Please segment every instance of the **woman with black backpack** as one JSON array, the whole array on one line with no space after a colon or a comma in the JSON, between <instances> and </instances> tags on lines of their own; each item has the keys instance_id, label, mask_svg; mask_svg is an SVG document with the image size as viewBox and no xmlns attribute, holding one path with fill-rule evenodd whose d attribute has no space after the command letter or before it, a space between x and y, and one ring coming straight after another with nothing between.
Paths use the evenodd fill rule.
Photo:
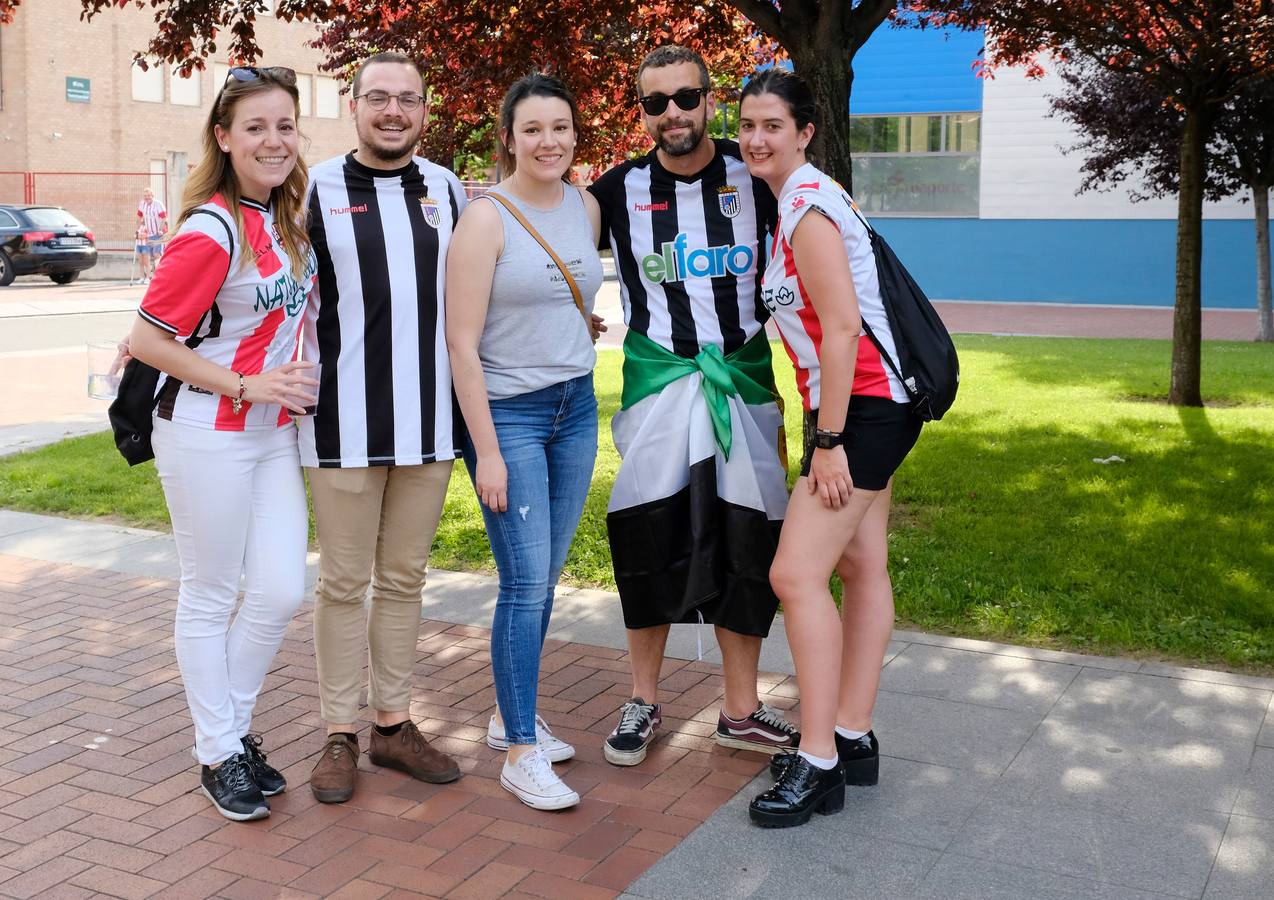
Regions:
<instances>
[{"instance_id":1,"label":"woman with black backpack","mask_svg":"<svg viewBox=\"0 0 1274 900\"><path fill-rule=\"evenodd\" d=\"M887 568L887 525L893 473L917 440L922 423L912 412L907 391L881 351L896 359L888 314L882 300L870 232L852 200L834 180L807 161L806 150L816 128L817 109L809 85L793 73L775 69L756 74L741 94L740 143L749 172L767 183L778 199L779 221L761 291L793 362L805 412L805 450L801 474L791 496L770 578L784 608L786 628L795 663L801 704L800 751L775 758L771 768L778 779L774 787L751 801L751 821L766 828L803 825L815 810L828 815L843 808L845 784L869 785L877 783L879 746L870 725L884 655L893 627L893 595ZM834 570L845 584L840 616L828 586ZM860 336L865 328L883 344Z\"/></svg>"}]
</instances>

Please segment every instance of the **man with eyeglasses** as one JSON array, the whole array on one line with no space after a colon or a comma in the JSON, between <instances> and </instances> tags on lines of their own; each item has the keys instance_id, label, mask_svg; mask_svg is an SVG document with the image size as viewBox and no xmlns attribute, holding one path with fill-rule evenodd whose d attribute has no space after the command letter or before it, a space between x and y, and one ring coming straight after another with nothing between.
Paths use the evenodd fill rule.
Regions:
<instances>
[{"instance_id":1,"label":"man with eyeglasses","mask_svg":"<svg viewBox=\"0 0 1274 900\"><path fill-rule=\"evenodd\" d=\"M369 760L427 782L445 783L461 776L456 761L430 745L409 716L412 680L428 556L441 513L457 448L452 415L452 392L444 329L444 264L453 228L466 201L463 186L452 173L415 155L427 116L425 87L419 66L406 55L386 52L369 57L356 71L350 104L358 139L356 151L312 167L308 206L311 238L318 257L318 283L306 313L303 356L322 366L316 414L300 418L300 448L313 499L320 558L314 626L321 709L328 737L311 775L311 791L320 802L343 802L353 795L358 767L358 708L365 662L369 670L368 701L376 719L369 735Z\"/></svg>"},{"instance_id":2,"label":"man with eyeglasses","mask_svg":"<svg viewBox=\"0 0 1274 900\"><path fill-rule=\"evenodd\" d=\"M655 150L606 172L590 189L599 201L617 268L626 325L623 406L611 425L622 460L607 510L609 538L627 633L634 688L602 750L614 765L636 765L644 759L662 721L657 689L671 623L713 623L723 659L725 694L715 737L724 746L773 754L794 747L800 737L778 711L760 702L757 690L758 653L778 607L767 578L787 501L783 416L773 378L760 286L767 238L776 223L775 201L766 184L750 178L736 142L708 138L707 122L716 110L706 67L698 53L670 44L648 54L637 72L637 102Z\"/></svg>"}]
</instances>

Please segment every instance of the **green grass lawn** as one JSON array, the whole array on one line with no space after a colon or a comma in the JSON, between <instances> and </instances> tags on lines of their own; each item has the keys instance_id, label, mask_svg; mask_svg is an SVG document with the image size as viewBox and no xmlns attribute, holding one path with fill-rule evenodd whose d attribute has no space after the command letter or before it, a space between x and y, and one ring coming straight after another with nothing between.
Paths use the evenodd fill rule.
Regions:
<instances>
[{"instance_id":1,"label":"green grass lawn","mask_svg":"<svg viewBox=\"0 0 1274 900\"><path fill-rule=\"evenodd\" d=\"M1168 342L960 336L964 383L956 406L943 421L929 425L897 477L890 557L900 622L928 629L1044 646L1151 655L1266 672L1274 669L1274 346L1210 342L1203 347L1205 409L1176 409L1156 400L1167 392ZM165 528L167 514L151 463L129 471L106 435L94 435L0 461L0 507L84 517L107 516L139 526ZM596 476L565 576L569 582L613 588L605 530L605 505L619 460L604 426ZM458 467L431 561L441 568L493 570L479 513L467 478ZM605 423L619 404L619 351L601 352L596 385ZM776 347L775 365L788 402L789 455L794 466L799 458L799 403L785 355ZM1095 463L1115 455L1124 462Z\"/></svg>"}]
</instances>

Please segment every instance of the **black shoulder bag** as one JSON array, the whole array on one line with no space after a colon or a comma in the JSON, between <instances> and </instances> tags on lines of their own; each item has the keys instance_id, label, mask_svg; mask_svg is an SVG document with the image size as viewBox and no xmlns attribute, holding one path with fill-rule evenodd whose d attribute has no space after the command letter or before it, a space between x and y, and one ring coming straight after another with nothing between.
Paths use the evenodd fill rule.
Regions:
<instances>
[{"instance_id":1,"label":"black shoulder bag","mask_svg":"<svg viewBox=\"0 0 1274 900\"><path fill-rule=\"evenodd\" d=\"M108 415L117 448L129 465L134 466L154 458L151 437L153 429L153 412L158 400L161 371L133 357L123 370L115 398L109 406ZM230 226L218 215L207 210L196 210L192 215L204 214L212 216L226 229L230 250L226 277L228 277L234 256L234 234ZM201 339L193 335L185 342L188 347L197 346Z\"/></svg>"}]
</instances>

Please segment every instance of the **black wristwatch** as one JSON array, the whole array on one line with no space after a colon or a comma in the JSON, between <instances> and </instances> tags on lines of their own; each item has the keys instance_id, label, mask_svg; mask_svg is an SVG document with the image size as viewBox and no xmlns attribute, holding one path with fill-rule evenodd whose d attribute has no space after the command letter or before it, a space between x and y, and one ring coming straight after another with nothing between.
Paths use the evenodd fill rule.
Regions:
<instances>
[{"instance_id":1,"label":"black wristwatch","mask_svg":"<svg viewBox=\"0 0 1274 900\"><path fill-rule=\"evenodd\" d=\"M831 431L819 429L815 431L814 446L819 449L832 449L841 444L843 432Z\"/></svg>"}]
</instances>

